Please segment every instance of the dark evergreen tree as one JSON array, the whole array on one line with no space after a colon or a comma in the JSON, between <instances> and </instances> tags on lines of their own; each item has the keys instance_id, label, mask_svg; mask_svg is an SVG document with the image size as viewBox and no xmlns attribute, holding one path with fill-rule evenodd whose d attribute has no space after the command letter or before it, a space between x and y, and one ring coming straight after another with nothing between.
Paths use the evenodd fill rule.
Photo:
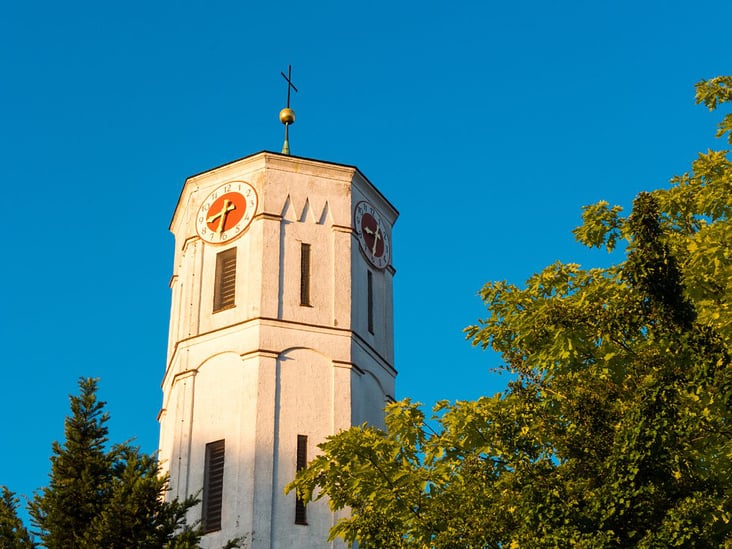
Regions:
<instances>
[{"instance_id":1,"label":"dark evergreen tree","mask_svg":"<svg viewBox=\"0 0 732 549\"><path fill-rule=\"evenodd\" d=\"M18 498L9 490L3 486L0 493L0 549L33 549L35 545L32 540L30 535L17 514Z\"/></svg>"},{"instance_id":2,"label":"dark evergreen tree","mask_svg":"<svg viewBox=\"0 0 732 549\"><path fill-rule=\"evenodd\" d=\"M104 410L105 403L96 399L97 379L80 379L80 396L71 396L71 415L65 420L65 443L54 442L49 485L36 493L29 506L31 516L43 545L49 549L97 548L196 548L201 535L200 530L186 524L186 511L197 503L194 497L183 501L165 501L163 497L168 487L167 478L160 475L157 459L126 443L109 447L107 422L110 416Z\"/></svg>"},{"instance_id":3,"label":"dark evergreen tree","mask_svg":"<svg viewBox=\"0 0 732 549\"><path fill-rule=\"evenodd\" d=\"M114 454L106 452L108 430L106 426L109 416L104 410L104 402L97 401L97 379L81 379L79 383L81 395L71 397L71 416L65 420L65 443L54 442L49 485L35 495L30 505L30 512L43 544L49 548L74 548L83 546L85 534L95 516L99 515L109 499L109 488L111 484Z\"/></svg>"}]
</instances>

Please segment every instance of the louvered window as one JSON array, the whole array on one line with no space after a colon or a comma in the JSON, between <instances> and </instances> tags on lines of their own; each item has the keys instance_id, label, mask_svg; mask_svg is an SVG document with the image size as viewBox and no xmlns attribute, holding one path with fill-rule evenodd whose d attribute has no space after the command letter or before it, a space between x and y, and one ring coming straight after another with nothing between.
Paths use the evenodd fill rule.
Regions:
<instances>
[{"instance_id":1,"label":"louvered window","mask_svg":"<svg viewBox=\"0 0 732 549\"><path fill-rule=\"evenodd\" d=\"M297 471L299 471L307 466L307 435L297 435L297 455L296 459L297 463ZM301 498L297 497L295 511L295 524L307 525L306 505Z\"/></svg>"},{"instance_id":2,"label":"louvered window","mask_svg":"<svg viewBox=\"0 0 732 549\"><path fill-rule=\"evenodd\" d=\"M373 294L373 276L371 271L368 271L367 276L367 317L368 331L372 334L374 334L374 317Z\"/></svg>"},{"instance_id":3,"label":"louvered window","mask_svg":"<svg viewBox=\"0 0 732 549\"><path fill-rule=\"evenodd\" d=\"M217 253L216 260L216 268L213 311L214 312L230 308L235 306L236 268L236 247Z\"/></svg>"},{"instance_id":4,"label":"louvered window","mask_svg":"<svg viewBox=\"0 0 732 549\"><path fill-rule=\"evenodd\" d=\"M220 530L221 526L223 492L225 443L224 439L206 444L204 479L203 493L202 524L204 533Z\"/></svg>"},{"instance_id":5,"label":"louvered window","mask_svg":"<svg viewBox=\"0 0 732 549\"><path fill-rule=\"evenodd\" d=\"M300 291L300 304L306 306L310 306L310 258L311 248L310 244L301 243L301 268Z\"/></svg>"}]
</instances>

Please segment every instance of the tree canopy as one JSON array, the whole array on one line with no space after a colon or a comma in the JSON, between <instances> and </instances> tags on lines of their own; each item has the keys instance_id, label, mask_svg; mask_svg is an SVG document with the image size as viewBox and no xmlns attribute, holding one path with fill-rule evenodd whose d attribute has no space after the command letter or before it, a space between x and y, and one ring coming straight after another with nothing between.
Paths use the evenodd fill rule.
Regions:
<instances>
[{"instance_id":1,"label":"tree canopy","mask_svg":"<svg viewBox=\"0 0 732 549\"><path fill-rule=\"evenodd\" d=\"M504 393L469 401L437 403L430 418L409 399L387 406L385 431L364 425L335 435L320 446L322 453L288 486L307 501L327 496L333 509L351 509L351 515L334 525L330 536L359 542L361 547L675 547L732 547L732 367L729 348L732 341L732 168L726 150L700 153L688 173L673 178L670 187L638 195L629 214L602 201L586 208L575 236L583 245L621 251L624 259L610 268L584 269L575 264L556 263L535 274L521 287L505 282L487 283L481 292L488 316L465 330L473 345L498 351L512 379ZM697 101L712 110L732 100L732 76L697 83ZM717 133L732 143L732 114L725 115Z\"/></svg>"}]
</instances>

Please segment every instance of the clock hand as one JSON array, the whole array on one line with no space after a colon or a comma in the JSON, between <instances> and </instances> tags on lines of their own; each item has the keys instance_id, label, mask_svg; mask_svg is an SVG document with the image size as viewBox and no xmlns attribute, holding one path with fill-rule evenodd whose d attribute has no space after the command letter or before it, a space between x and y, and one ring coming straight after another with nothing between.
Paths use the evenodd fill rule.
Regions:
<instances>
[{"instance_id":1,"label":"clock hand","mask_svg":"<svg viewBox=\"0 0 732 549\"><path fill-rule=\"evenodd\" d=\"M376 250L378 242L378 241L381 237L380 230L380 228L377 221L377 225L376 230L373 234L374 234L374 242L372 252L373 255L376 256Z\"/></svg>"},{"instance_id":2,"label":"clock hand","mask_svg":"<svg viewBox=\"0 0 732 549\"><path fill-rule=\"evenodd\" d=\"M218 213L211 216L207 220L208 223L213 223L217 218L219 221L216 231L220 235L223 231L226 217L228 216L228 213L237 207L227 199L225 198L222 209Z\"/></svg>"},{"instance_id":3,"label":"clock hand","mask_svg":"<svg viewBox=\"0 0 732 549\"><path fill-rule=\"evenodd\" d=\"M368 227L363 227L363 231L367 234L374 236L374 243L371 251L374 256L376 255L376 249L378 242L378 240L382 238L380 233L380 229L377 223L376 232Z\"/></svg>"}]
</instances>

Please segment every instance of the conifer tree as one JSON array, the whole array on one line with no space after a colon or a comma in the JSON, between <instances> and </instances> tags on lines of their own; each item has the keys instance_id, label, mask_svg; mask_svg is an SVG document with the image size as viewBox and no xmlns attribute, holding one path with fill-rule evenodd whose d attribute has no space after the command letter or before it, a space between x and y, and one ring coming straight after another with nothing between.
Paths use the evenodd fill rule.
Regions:
<instances>
[{"instance_id":1,"label":"conifer tree","mask_svg":"<svg viewBox=\"0 0 732 549\"><path fill-rule=\"evenodd\" d=\"M44 545L50 548L74 548L83 546L85 534L94 518L100 513L108 501L114 455L106 450L108 430L106 424L109 418L104 409L104 403L96 399L97 379L80 379L79 384L80 396L71 396L71 415L66 418L64 430L65 440L64 444L54 441L52 448L50 484L35 495L30 506L30 512Z\"/></svg>"},{"instance_id":2,"label":"conifer tree","mask_svg":"<svg viewBox=\"0 0 732 549\"><path fill-rule=\"evenodd\" d=\"M203 533L198 523L187 524L186 514L198 501L194 495L184 500L167 501L168 477L161 474L157 458L128 443L109 445L107 423L110 417L104 409L105 403L97 399L97 379L81 378L79 382L80 394L70 396L72 414L65 419L65 442L53 442L49 484L36 493L28 506L32 522L42 546L48 549L197 549ZM0 549L33 549L36 544L16 513L18 499L3 486L0 501ZM232 549L243 546L244 538L228 540L223 549Z\"/></svg>"},{"instance_id":3,"label":"conifer tree","mask_svg":"<svg viewBox=\"0 0 732 549\"><path fill-rule=\"evenodd\" d=\"M200 531L187 525L185 517L187 510L197 503L195 499L168 502L163 499L168 486L167 479L160 475L157 459L126 443L109 447L107 422L110 416L104 410L105 403L97 399L97 380L83 378L79 381L80 395L71 397L71 415L65 419L65 443L54 442L49 485L36 493L29 506L31 517L43 545L49 549L102 548L161 548L166 547L193 548L198 546Z\"/></svg>"},{"instance_id":4,"label":"conifer tree","mask_svg":"<svg viewBox=\"0 0 732 549\"><path fill-rule=\"evenodd\" d=\"M15 494L4 486L0 487L0 549L33 549L35 545L32 540L30 535L17 514L17 508L19 501Z\"/></svg>"}]
</instances>

